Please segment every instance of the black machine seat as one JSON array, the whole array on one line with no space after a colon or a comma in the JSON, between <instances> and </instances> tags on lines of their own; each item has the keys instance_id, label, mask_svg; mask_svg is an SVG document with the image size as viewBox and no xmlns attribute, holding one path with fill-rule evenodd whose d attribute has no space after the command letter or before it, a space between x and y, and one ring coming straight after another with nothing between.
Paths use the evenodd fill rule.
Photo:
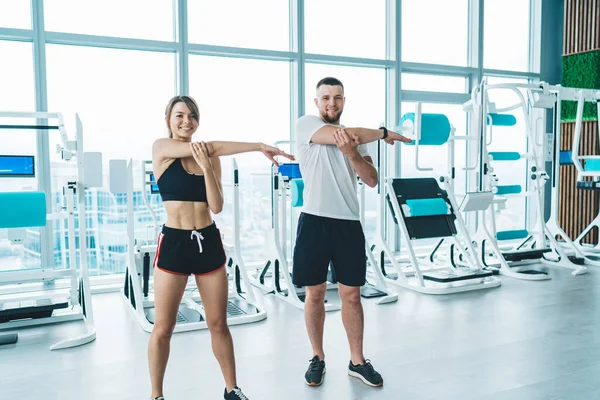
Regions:
<instances>
[{"instance_id":1,"label":"black machine seat","mask_svg":"<svg viewBox=\"0 0 600 400\"><path fill-rule=\"evenodd\" d=\"M493 276L493 272L486 270L467 270L456 269L452 270L436 272L430 272L422 275L425 280L433 281L440 283L448 283L467 280L487 278L488 277Z\"/></svg>"},{"instance_id":2,"label":"black machine seat","mask_svg":"<svg viewBox=\"0 0 600 400\"><path fill-rule=\"evenodd\" d=\"M600 190L600 181L596 182L597 181L578 181L577 183L576 181L576 186L578 189L587 190Z\"/></svg>"},{"instance_id":3,"label":"black machine seat","mask_svg":"<svg viewBox=\"0 0 600 400\"><path fill-rule=\"evenodd\" d=\"M508 252L502 253L503 257L509 262L516 262L526 260L533 260L542 258L544 253L551 252L551 248L546 248L542 249L534 249L523 251Z\"/></svg>"},{"instance_id":4,"label":"black machine seat","mask_svg":"<svg viewBox=\"0 0 600 400\"><path fill-rule=\"evenodd\" d=\"M17 301L11 301L0 303L0 323L4 323L13 320L27 319L46 318L50 317L55 309L67 308L69 304L68 300L64 298L40 298L42 299Z\"/></svg>"},{"instance_id":5,"label":"black machine seat","mask_svg":"<svg viewBox=\"0 0 600 400\"><path fill-rule=\"evenodd\" d=\"M450 208L450 213L445 215L435 215L413 216L409 217L402 215L411 239L442 238L456 235L457 231L454 222L456 219L446 191L440 188L435 178L396 178L392 180L392 186L399 205L402 212L402 206L408 200L433 199L441 198L447 203ZM388 194L388 202L395 222L398 223L390 199Z\"/></svg>"}]
</instances>

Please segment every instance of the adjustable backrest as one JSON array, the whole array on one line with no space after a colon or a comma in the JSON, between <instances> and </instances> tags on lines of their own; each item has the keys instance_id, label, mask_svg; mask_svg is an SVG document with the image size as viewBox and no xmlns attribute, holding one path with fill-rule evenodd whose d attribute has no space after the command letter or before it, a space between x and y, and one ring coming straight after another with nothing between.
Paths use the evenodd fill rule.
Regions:
<instances>
[{"instance_id":1,"label":"adjustable backrest","mask_svg":"<svg viewBox=\"0 0 600 400\"><path fill-rule=\"evenodd\" d=\"M440 188L436 179L432 178L398 178L392 180L393 193L399 205L405 223L411 239L416 239L450 237L457 234L454 222L456 218L446 192ZM396 216L393 212L394 219L397 223ZM390 210L394 211L390 203ZM388 197L388 203L392 200Z\"/></svg>"}]
</instances>

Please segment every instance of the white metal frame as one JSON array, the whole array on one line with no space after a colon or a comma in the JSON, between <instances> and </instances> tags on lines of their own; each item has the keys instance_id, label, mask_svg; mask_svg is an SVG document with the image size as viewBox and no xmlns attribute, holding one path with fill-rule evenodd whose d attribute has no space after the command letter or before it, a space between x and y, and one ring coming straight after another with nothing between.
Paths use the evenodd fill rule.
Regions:
<instances>
[{"instance_id":1,"label":"white metal frame","mask_svg":"<svg viewBox=\"0 0 600 400\"><path fill-rule=\"evenodd\" d=\"M540 249L549 248L554 255L554 259L544 255L541 260L544 264L566 268L572 270L572 275L579 275L587 273L587 268L570 260L566 251L557 241L553 232L545 221L544 214L544 186L549 179L544 166L544 161L539 152L542 145L539 139L539 133L532 128L531 120L527 101L519 89L548 93L548 85L542 83L538 84L499 84L489 85L484 81L478 88L474 89L472 104L474 108L473 118L476 114L482 143L480 189L493 188L495 184L491 176L483 172L484 164L489 164L489 156L487 150L487 136L486 121L490 112L487 93L491 90L510 90L519 97L519 102L514 105L493 111L498 112L505 112L517 109L521 109L524 119L528 144L528 153L521 156L528 159L528 169L527 186L525 192L519 195L506 195L502 197L519 196L525 196L531 199L528 204L533 211L535 219L534 225L529 228L530 235L513 249L520 248L527 243L536 245ZM544 276L523 274L504 268L508 265L500 261L502 267L499 272L515 278L534 280L538 280ZM492 207L488 212L488 217L492 223L490 231L483 230L487 239L496 238L495 217ZM477 237L480 245L482 237Z\"/></svg>"},{"instance_id":2,"label":"white metal frame","mask_svg":"<svg viewBox=\"0 0 600 400\"><path fill-rule=\"evenodd\" d=\"M398 222L404 246L408 251L411 265L414 270L415 279L409 279L396 259L389 246L381 239L379 244L391 262L397 274L397 279L387 279L389 283L425 294L433 294L438 295L464 292L476 290L489 289L500 286L501 284L500 280L495 277L487 277L467 280L449 284L431 283L425 280L423 276L424 271L422 267L427 264L422 260L418 258L411 239L392 185L392 180L386 178L386 183L387 193L391 194L389 198ZM468 238L468 234L465 228L459 213L455 213L456 218L458 235L452 239L458 249L467 249L464 253L469 259L469 263L479 264L474 248ZM452 269L453 268L438 266L428 269L428 271L440 271ZM448 192L448 197L455 208L457 204L452 199L452 194ZM461 241L457 236L463 236L467 234ZM478 270L469 265L470 269Z\"/></svg>"},{"instance_id":3,"label":"white metal frame","mask_svg":"<svg viewBox=\"0 0 600 400\"><path fill-rule=\"evenodd\" d=\"M234 223L233 230L233 245L225 244L226 251L228 256L227 265L230 269L230 275L233 281L233 288L231 292L238 300L243 301L256 308L258 312L251 316L244 317L239 323L255 322L263 320L268 316L263 305L258 302L257 297L251 283L250 277L246 268L241 252L240 235L240 215L239 170L237 162L234 157L232 160L233 188L233 219ZM236 287L238 280L245 285L245 295Z\"/></svg>"},{"instance_id":4,"label":"white metal frame","mask_svg":"<svg viewBox=\"0 0 600 400\"><path fill-rule=\"evenodd\" d=\"M286 246L287 232L286 223L287 193L289 186L282 175L276 172L276 168L273 164L271 176L272 223L269 235L269 247L267 251L267 260L266 265L250 274L250 282L265 294L272 294L277 298L286 302L300 309L304 309L304 303L299 296L305 289L297 287L293 284L290 267L284 246ZM325 303L325 311L336 311L341 309L340 304ZM337 289L337 285L328 284L327 289Z\"/></svg>"},{"instance_id":5,"label":"white metal frame","mask_svg":"<svg viewBox=\"0 0 600 400\"><path fill-rule=\"evenodd\" d=\"M365 249L369 268L367 268L367 273L371 279L369 285L381 292L385 293L385 295L376 300L376 304L386 304L398 301L398 294L391 291L389 285L386 284L385 277L371 249L371 245L365 236ZM365 228L365 183L361 181L359 185L360 215L360 221L364 231Z\"/></svg>"},{"instance_id":6,"label":"white metal frame","mask_svg":"<svg viewBox=\"0 0 600 400\"><path fill-rule=\"evenodd\" d=\"M90 289L89 272L87 262L87 252L85 202L85 195L86 183L84 173L83 126L79 116L75 115L76 125L75 140L69 140L63 121L63 117L61 113L0 112L0 118L20 118L29 119L34 118L41 121L56 119L61 138L60 152L64 160L69 161L75 160L77 172L77 180L73 182L66 182L64 187L67 204L66 212L61 212L56 215L50 213L46 215L48 221L67 219L68 225L69 259L66 269L56 269L47 261L42 261L42 268L38 270L28 271L5 272L0 274L0 284L17 283L58 279L70 279L68 294L69 307L66 311L62 310L55 311L52 316L45 318L22 320L15 320L0 324L1 330L55 323L67 321L82 320L85 326L85 332L70 338L64 339L52 345L49 349L54 350L74 347L86 344L95 340L96 334ZM52 291L52 295L39 292L29 294L21 293L11 295L19 301L53 297L58 297L60 292ZM77 254L75 235L75 212L78 216L79 256ZM45 179L49 179L50 175L49 170L42 175ZM45 190L47 199L51 197L51 193ZM45 188L50 186L40 184L39 187ZM10 299L3 296L2 301ZM39 125L47 125L46 121ZM50 159L47 154L44 159ZM48 226L50 233L52 227ZM79 260L79 272L77 266Z\"/></svg>"},{"instance_id":7,"label":"white metal frame","mask_svg":"<svg viewBox=\"0 0 600 400\"><path fill-rule=\"evenodd\" d=\"M426 283L422 272L447 270L452 268L429 263L419 258L414 248L392 185L393 179L384 178L379 191L379 200L378 233L375 245L377 251L386 255L395 271L396 279L386 278L386 282L405 288L428 294L447 294L498 287L502 284L497 278L491 277L462 281L452 284ZM474 270L483 270L478 257L454 196L453 187L452 169L454 165L454 142L458 140L474 140L471 136L455 136L455 129L451 128L448 151L449 176L439 178L447 193L456 218L455 225L457 229L457 235L449 239L465 255L467 268ZM392 248L385 239L383 233L383 220L387 214L386 198L390 200L397 221L403 246L408 250L411 270L405 270L400 264ZM431 171L432 169L419 165L419 146L421 135L421 104L417 102L415 112L414 125L396 127L397 130L415 138L415 169L422 171ZM385 150L380 148L386 144L379 143L380 149L380 154L383 154L381 164L386 164ZM412 275L415 279L409 279Z\"/></svg>"},{"instance_id":8,"label":"white metal frame","mask_svg":"<svg viewBox=\"0 0 600 400\"><path fill-rule=\"evenodd\" d=\"M487 265L488 255L493 256L493 268L497 268L498 272L502 275L517 279L537 281L550 279L549 274L530 274L522 273L510 266L504 256L496 238L496 226L494 210L497 204L502 202L505 198L500 199L494 198L488 208L477 210L475 214L477 223L473 237L483 264ZM486 193L492 191L494 187L494 181L487 175L483 173L483 165L489 166L491 158L488 154L487 146L491 144L493 128L491 124L487 127L487 122L492 120L488 113L487 100L488 98L483 83L472 90L471 100L463 106L470 116L469 122L474 134L478 136L479 158L480 162L475 164L479 167L480 181L478 185L478 193ZM530 154L520 156L531 159ZM535 190L527 195L536 195ZM490 166L489 173L493 172ZM523 117L528 118L528 113ZM531 147L536 145L530 143ZM488 135L490 140L488 143Z\"/></svg>"},{"instance_id":9,"label":"white metal frame","mask_svg":"<svg viewBox=\"0 0 600 400\"><path fill-rule=\"evenodd\" d=\"M143 260L145 253L153 260L157 250L157 245L142 246L138 244L135 235L135 220L133 199L134 195L134 160L129 160L127 164L127 202L128 262L128 273L126 279L129 291L137 307L133 307L131 300L123 291L123 299L127 307L145 332L152 332L153 325L147 318L146 309L154 307L153 296L144 297L142 286L143 272ZM237 164L234 158L233 163L234 184L233 188L234 216L234 245L224 245L227 256L226 266L229 277L232 280L228 298L235 298L251 307L256 309L256 313L226 318L230 326L262 321L267 317L264 307L258 303L251 285L240 253L239 232L239 185L237 181ZM203 321L175 324L174 333L196 330L207 329L206 316L202 305L198 303L200 297L196 295L195 282L192 281L188 286L192 291L186 291L180 303L196 311L203 317ZM154 219L153 227L158 235L160 228L154 212L147 201L147 175L146 166L152 163L145 160L142 164L142 196ZM245 284L246 293L242 294L236 286L238 281ZM150 275L152 272L152 266L150 266Z\"/></svg>"},{"instance_id":10,"label":"white metal frame","mask_svg":"<svg viewBox=\"0 0 600 400\"><path fill-rule=\"evenodd\" d=\"M555 138L554 157L554 177L552 183L551 210L550 218L547 224L552 233L561 237L565 243L564 248L576 256L584 259L586 264L600 266L600 262L590 259L589 255L598 255L599 245L591 246L582 245L583 238L595 227L600 228L600 213L576 239L569 238L565 231L561 228L558 220L560 191L560 147L562 131L561 126L561 106L563 100L577 101L578 106L571 155L573 163L578 173L578 181L587 176L592 177L596 180L600 179L600 173L596 171L586 171L581 164L581 160L600 159L600 156L579 156L579 146L581 139L583 109L585 102L593 102L598 104L598 113L600 119L600 90L568 88L557 86L548 86L543 94L556 97L554 134Z\"/></svg>"}]
</instances>

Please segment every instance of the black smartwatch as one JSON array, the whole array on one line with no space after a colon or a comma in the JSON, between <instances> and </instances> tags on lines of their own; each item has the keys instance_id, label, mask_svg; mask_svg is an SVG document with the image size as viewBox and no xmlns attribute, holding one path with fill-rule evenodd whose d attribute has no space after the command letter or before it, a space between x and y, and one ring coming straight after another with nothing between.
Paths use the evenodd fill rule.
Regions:
<instances>
[{"instance_id":1,"label":"black smartwatch","mask_svg":"<svg viewBox=\"0 0 600 400\"><path fill-rule=\"evenodd\" d=\"M388 135L388 131L386 127L384 126L380 127L379 129L383 130L384 134L383 132L383 137L381 138L382 140L386 139Z\"/></svg>"}]
</instances>

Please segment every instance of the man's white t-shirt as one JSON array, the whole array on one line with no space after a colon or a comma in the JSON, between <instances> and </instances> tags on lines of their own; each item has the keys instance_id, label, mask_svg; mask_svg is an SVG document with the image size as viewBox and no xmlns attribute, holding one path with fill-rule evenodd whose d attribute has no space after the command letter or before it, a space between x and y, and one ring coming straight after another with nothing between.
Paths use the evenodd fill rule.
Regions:
<instances>
[{"instance_id":1,"label":"man's white t-shirt","mask_svg":"<svg viewBox=\"0 0 600 400\"><path fill-rule=\"evenodd\" d=\"M327 124L316 115L306 115L298 119L296 126L296 139L299 165L304 183L304 190L303 194L304 202L303 212L318 216L348 220L360 220L359 205L357 193L357 176L350 162L339 149L336 145L326 145L316 144L311 142L312 137L319 129ZM367 146L360 144L357 149L362 157L369 156Z\"/></svg>"}]
</instances>

